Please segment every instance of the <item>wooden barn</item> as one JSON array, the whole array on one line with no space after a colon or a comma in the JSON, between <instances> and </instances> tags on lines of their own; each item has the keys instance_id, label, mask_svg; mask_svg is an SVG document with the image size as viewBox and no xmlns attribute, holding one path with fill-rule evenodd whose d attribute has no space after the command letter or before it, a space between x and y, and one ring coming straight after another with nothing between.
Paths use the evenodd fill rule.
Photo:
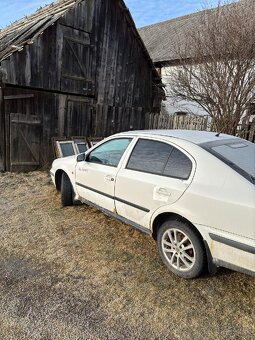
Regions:
<instances>
[{"instance_id":1,"label":"wooden barn","mask_svg":"<svg viewBox=\"0 0 255 340\"><path fill-rule=\"evenodd\" d=\"M106 136L116 132L133 129L142 129L147 127L147 118L150 113L159 113L162 93L160 85L161 81L145 47L136 29L130 13L122 0L59 0L40 9L32 15L16 22L0 31L0 170L21 171L33 170L38 167L47 167L51 162L53 157L51 137L72 136Z\"/></svg>"}]
</instances>

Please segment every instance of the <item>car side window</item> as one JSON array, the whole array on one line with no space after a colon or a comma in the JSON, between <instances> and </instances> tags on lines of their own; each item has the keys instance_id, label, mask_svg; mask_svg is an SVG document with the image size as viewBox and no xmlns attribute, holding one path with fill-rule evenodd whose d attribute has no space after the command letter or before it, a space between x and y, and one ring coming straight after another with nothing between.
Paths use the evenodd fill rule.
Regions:
<instances>
[{"instance_id":1,"label":"car side window","mask_svg":"<svg viewBox=\"0 0 255 340\"><path fill-rule=\"evenodd\" d=\"M130 158L128 162L127 167L129 169L141 171L156 174L162 174L165 166L172 150L172 146L168 145L168 144L156 141L143 139L139 139L133 150Z\"/></svg>"},{"instance_id":2,"label":"car side window","mask_svg":"<svg viewBox=\"0 0 255 340\"><path fill-rule=\"evenodd\" d=\"M103 144L102 144L95 149L91 151L86 161L93 163L95 163L117 167L121 158L128 146L132 139L130 138L118 138L120 139L115 139L108 141Z\"/></svg>"},{"instance_id":3,"label":"car side window","mask_svg":"<svg viewBox=\"0 0 255 340\"><path fill-rule=\"evenodd\" d=\"M135 170L144 172L182 179L187 179L191 173L192 167L192 163L190 159L182 152L174 147L168 144L162 142L156 141L151 140L139 139L132 152L127 165L127 169Z\"/></svg>"},{"instance_id":4,"label":"car side window","mask_svg":"<svg viewBox=\"0 0 255 340\"><path fill-rule=\"evenodd\" d=\"M192 163L190 159L182 152L179 150L175 148L174 147L164 169L163 174L169 177L172 177L182 179L187 179L190 175L192 168Z\"/></svg>"}]
</instances>

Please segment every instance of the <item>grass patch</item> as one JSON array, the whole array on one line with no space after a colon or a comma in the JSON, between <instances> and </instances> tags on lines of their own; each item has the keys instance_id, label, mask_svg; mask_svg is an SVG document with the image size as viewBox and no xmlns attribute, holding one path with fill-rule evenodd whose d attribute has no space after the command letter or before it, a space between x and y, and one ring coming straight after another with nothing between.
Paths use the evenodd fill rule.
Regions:
<instances>
[{"instance_id":1,"label":"grass patch","mask_svg":"<svg viewBox=\"0 0 255 340\"><path fill-rule=\"evenodd\" d=\"M59 195L51 183L48 174L43 171L24 174L0 173L0 339L7 339L190 339L235 338L250 339L255 338L255 281L253 277L223 269L214 277L205 277L190 281L180 279L169 272L162 264L156 249L156 244L152 239L125 225L106 216L100 212L85 205L61 208Z\"/></svg>"}]
</instances>

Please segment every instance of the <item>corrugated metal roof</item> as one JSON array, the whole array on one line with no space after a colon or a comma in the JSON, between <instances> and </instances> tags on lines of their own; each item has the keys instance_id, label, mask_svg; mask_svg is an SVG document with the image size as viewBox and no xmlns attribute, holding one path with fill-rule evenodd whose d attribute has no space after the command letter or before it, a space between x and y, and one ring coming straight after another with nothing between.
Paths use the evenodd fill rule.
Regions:
<instances>
[{"instance_id":1,"label":"corrugated metal roof","mask_svg":"<svg viewBox=\"0 0 255 340\"><path fill-rule=\"evenodd\" d=\"M54 24L57 20L78 3L83 0L58 0L51 4L45 6L39 9L34 13L19 20L8 26L0 31L0 61L1 61L11 55L13 52L22 50L25 44L33 43L33 40L41 34L50 26Z\"/></svg>"}]
</instances>

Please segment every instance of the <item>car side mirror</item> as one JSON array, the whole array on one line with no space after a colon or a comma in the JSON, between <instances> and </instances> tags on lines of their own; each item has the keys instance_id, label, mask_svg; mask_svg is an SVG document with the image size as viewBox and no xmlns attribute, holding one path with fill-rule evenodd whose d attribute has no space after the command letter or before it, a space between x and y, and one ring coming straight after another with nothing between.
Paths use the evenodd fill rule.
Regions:
<instances>
[{"instance_id":1,"label":"car side mirror","mask_svg":"<svg viewBox=\"0 0 255 340\"><path fill-rule=\"evenodd\" d=\"M86 160L86 158L87 158L85 153L81 153L83 154L78 154L76 160L78 161L76 162L81 162Z\"/></svg>"}]
</instances>

